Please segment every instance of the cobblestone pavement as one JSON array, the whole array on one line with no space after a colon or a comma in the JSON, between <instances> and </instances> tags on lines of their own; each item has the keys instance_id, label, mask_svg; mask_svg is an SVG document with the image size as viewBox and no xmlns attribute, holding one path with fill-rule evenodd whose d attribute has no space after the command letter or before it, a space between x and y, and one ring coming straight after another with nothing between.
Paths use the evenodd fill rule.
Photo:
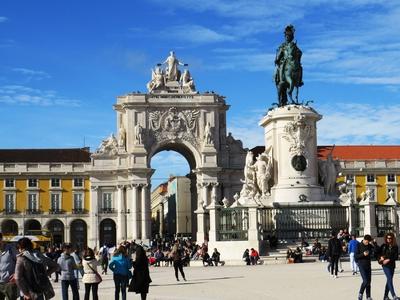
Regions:
<instances>
[{"instance_id":1,"label":"cobblestone pavement","mask_svg":"<svg viewBox=\"0 0 400 300\"><path fill-rule=\"evenodd\" d=\"M326 269L327 263L316 262L315 263L245 266L201 267L188 267L183 269L186 274L187 282L181 281L177 282L174 276L174 271L172 267L150 267L151 276L153 281L147 299L190 299L241 300L245 299L250 300L262 299L273 300L293 299L304 300L315 300L319 299L328 300L338 299L347 300L356 299L361 280L359 275L353 276L349 269L349 263L343 262L345 270L337 279L332 278ZM385 277L379 265L374 262L372 280L372 299L382 299L385 282ZM104 279L99 288L99 299L114 299L114 287L111 272ZM393 280L400 294L400 274L397 270ZM54 283L56 294L56 299L61 299L60 283ZM128 293L127 299L140 299L139 295ZM84 293L84 285L80 282L81 287L80 292L82 300ZM70 291L69 299L73 299Z\"/></svg>"}]
</instances>

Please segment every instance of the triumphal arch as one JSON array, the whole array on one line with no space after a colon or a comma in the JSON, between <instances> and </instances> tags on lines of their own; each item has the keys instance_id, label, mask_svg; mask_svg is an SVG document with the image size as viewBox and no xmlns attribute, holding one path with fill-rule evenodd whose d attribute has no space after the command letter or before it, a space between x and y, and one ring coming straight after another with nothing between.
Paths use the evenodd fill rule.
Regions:
<instances>
[{"instance_id":1,"label":"triumphal arch","mask_svg":"<svg viewBox=\"0 0 400 300\"><path fill-rule=\"evenodd\" d=\"M91 215L93 243L98 243L96 225L105 220L113 220L116 224L116 240L135 239L147 240L151 238L151 210L150 206L151 178L154 171L150 166L152 157L159 152L165 150L173 150L183 155L188 161L191 171L191 188L193 213L194 239L202 243L208 230L208 216L207 207L225 198L231 199L235 193L240 191L243 183L241 181L246 154L241 142L233 138L231 134L227 134L226 121L226 113L229 108L224 97L213 92L199 92L187 67L171 52L164 63L156 65L152 72L151 80L147 84L147 93L131 93L117 97L114 109L117 115L117 132L104 140L92 157L91 198ZM173 173L174 166L170 165Z\"/></svg>"}]
</instances>

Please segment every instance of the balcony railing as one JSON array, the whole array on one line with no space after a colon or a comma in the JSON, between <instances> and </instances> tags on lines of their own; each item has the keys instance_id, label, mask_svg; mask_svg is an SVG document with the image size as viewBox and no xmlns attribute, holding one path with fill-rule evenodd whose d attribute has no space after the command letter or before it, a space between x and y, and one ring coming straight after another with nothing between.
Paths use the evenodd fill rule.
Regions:
<instances>
[{"instance_id":1,"label":"balcony railing","mask_svg":"<svg viewBox=\"0 0 400 300\"><path fill-rule=\"evenodd\" d=\"M26 214L30 214L28 215L35 214L41 214L42 212L41 210L37 209L27 209L26 212Z\"/></svg>"},{"instance_id":2,"label":"balcony railing","mask_svg":"<svg viewBox=\"0 0 400 300\"><path fill-rule=\"evenodd\" d=\"M86 214L89 212L85 209L81 208L74 208L73 210L72 208L72 213L75 214Z\"/></svg>"},{"instance_id":3,"label":"balcony railing","mask_svg":"<svg viewBox=\"0 0 400 300\"><path fill-rule=\"evenodd\" d=\"M18 210L14 209L5 209L4 212L4 214L9 215L19 214L20 212Z\"/></svg>"},{"instance_id":4,"label":"balcony railing","mask_svg":"<svg viewBox=\"0 0 400 300\"><path fill-rule=\"evenodd\" d=\"M65 212L64 210L56 208L57 209L52 208L54 209L49 209L49 214L64 214Z\"/></svg>"},{"instance_id":5,"label":"balcony railing","mask_svg":"<svg viewBox=\"0 0 400 300\"><path fill-rule=\"evenodd\" d=\"M100 210L100 214L101 213L109 214L114 213L116 212L114 208L101 208Z\"/></svg>"}]
</instances>

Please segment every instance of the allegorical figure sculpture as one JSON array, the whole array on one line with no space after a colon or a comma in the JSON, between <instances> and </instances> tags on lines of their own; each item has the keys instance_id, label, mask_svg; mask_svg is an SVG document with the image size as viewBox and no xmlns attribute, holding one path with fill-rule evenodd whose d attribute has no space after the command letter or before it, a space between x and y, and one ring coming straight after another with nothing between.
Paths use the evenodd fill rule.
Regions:
<instances>
[{"instance_id":1,"label":"allegorical figure sculpture","mask_svg":"<svg viewBox=\"0 0 400 300\"><path fill-rule=\"evenodd\" d=\"M143 144L143 128L140 124L136 124L135 127L135 137L136 143L140 145L141 144Z\"/></svg>"},{"instance_id":2,"label":"allegorical figure sculpture","mask_svg":"<svg viewBox=\"0 0 400 300\"><path fill-rule=\"evenodd\" d=\"M195 88L194 81L190 74L189 70L185 69L181 77L181 80L180 80L182 88L184 93L188 93L196 91L195 90Z\"/></svg>"},{"instance_id":3,"label":"allegorical figure sculpture","mask_svg":"<svg viewBox=\"0 0 400 300\"><path fill-rule=\"evenodd\" d=\"M256 173L257 183L258 188L260 193L262 196L269 195L269 188L268 183L271 177L272 161L272 160L266 153L262 153L257 156L256 161L254 164L254 168Z\"/></svg>"},{"instance_id":4,"label":"allegorical figure sculpture","mask_svg":"<svg viewBox=\"0 0 400 300\"><path fill-rule=\"evenodd\" d=\"M284 106L288 104L288 95L292 103L298 103L298 89L303 85L301 60L302 52L297 46L296 42L294 40L294 35L295 29L292 25L288 25L285 29L285 42L280 45L277 51L275 62L276 69L275 70L275 80L278 96L279 106ZM292 94L295 87L296 91L295 102L293 99Z\"/></svg>"},{"instance_id":5,"label":"allegorical figure sculpture","mask_svg":"<svg viewBox=\"0 0 400 300\"><path fill-rule=\"evenodd\" d=\"M96 154L112 155L116 155L118 152L118 144L117 140L113 134L111 134L108 138L102 141L100 145L96 151Z\"/></svg>"},{"instance_id":6,"label":"allegorical figure sculpture","mask_svg":"<svg viewBox=\"0 0 400 300\"><path fill-rule=\"evenodd\" d=\"M182 63L175 57L175 54L172 50L167 58L163 63L163 64L167 64L166 74L167 76L167 81L179 81L180 79L180 72L178 68L178 65L186 66Z\"/></svg>"},{"instance_id":7,"label":"allegorical figure sculpture","mask_svg":"<svg viewBox=\"0 0 400 300\"><path fill-rule=\"evenodd\" d=\"M213 136L212 132L212 128L211 127L210 122L207 122L206 127L205 125L204 136L204 141L206 145L211 145L212 143Z\"/></svg>"},{"instance_id":8,"label":"allegorical figure sculpture","mask_svg":"<svg viewBox=\"0 0 400 300\"><path fill-rule=\"evenodd\" d=\"M153 70L152 68L152 77L151 81L148 82L147 87L149 92L150 92L164 88L165 84L165 76L163 70L159 67L157 67Z\"/></svg>"},{"instance_id":9,"label":"allegorical figure sculpture","mask_svg":"<svg viewBox=\"0 0 400 300\"><path fill-rule=\"evenodd\" d=\"M327 157L327 161L319 161L319 172L321 183L324 187L325 194L328 195L335 195L336 193L336 181L337 177L341 170L340 164L338 160L333 160L331 152Z\"/></svg>"},{"instance_id":10,"label":"allegorical figure sculpture","mask_svg":"<svg viewBox=\"0 0 400 300\"><path fill-rule=\"evenodd\" d=\"M118 143L119 147L124 148L125 148L126 138L126 132L123 125L121 125L119 131L119 138Z\"/></svg>"}]
</instances>

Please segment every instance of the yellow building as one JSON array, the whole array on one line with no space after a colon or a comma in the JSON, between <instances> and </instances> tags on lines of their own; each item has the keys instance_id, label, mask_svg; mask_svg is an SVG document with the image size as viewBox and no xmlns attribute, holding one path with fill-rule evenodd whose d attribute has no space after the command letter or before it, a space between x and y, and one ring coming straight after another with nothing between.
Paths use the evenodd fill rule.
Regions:
<instances>
[{"instance_id":1,"label":"yellow building","mask_svg":"<svg viewBox=\"0 0 400 300\"><path fill-rule=\"evenodd\" d=\"M352 189L352 193L359 202L362 195L369 189L378 204L383 204L388 200L390 191L393 190L393 197L398 203L400 195L399 185L400 179L400 146L373 146L361 145L359 146L318 146L318 159L325 159L331 152L333 159L339 160L342 168L342 176L338 178L338 183L348 183L348 188Z\"/></svg>"},{"instance_id":2,"label":"yellow building","mask_svg":"<svg viewBox=\"0 0 400 300\"><path fill-rule=\"evenodd\" d=\"M28 234L32 231L46 229L52 233L54 244L60 244L66 242L70 242L81 247L87 244L87 230L90 194L90 184L89 167L91 162L89 148L79 149L0 149L0 208L1 214L0 219L1 233L6 234Z\"/></svg>"}]
</instances>

